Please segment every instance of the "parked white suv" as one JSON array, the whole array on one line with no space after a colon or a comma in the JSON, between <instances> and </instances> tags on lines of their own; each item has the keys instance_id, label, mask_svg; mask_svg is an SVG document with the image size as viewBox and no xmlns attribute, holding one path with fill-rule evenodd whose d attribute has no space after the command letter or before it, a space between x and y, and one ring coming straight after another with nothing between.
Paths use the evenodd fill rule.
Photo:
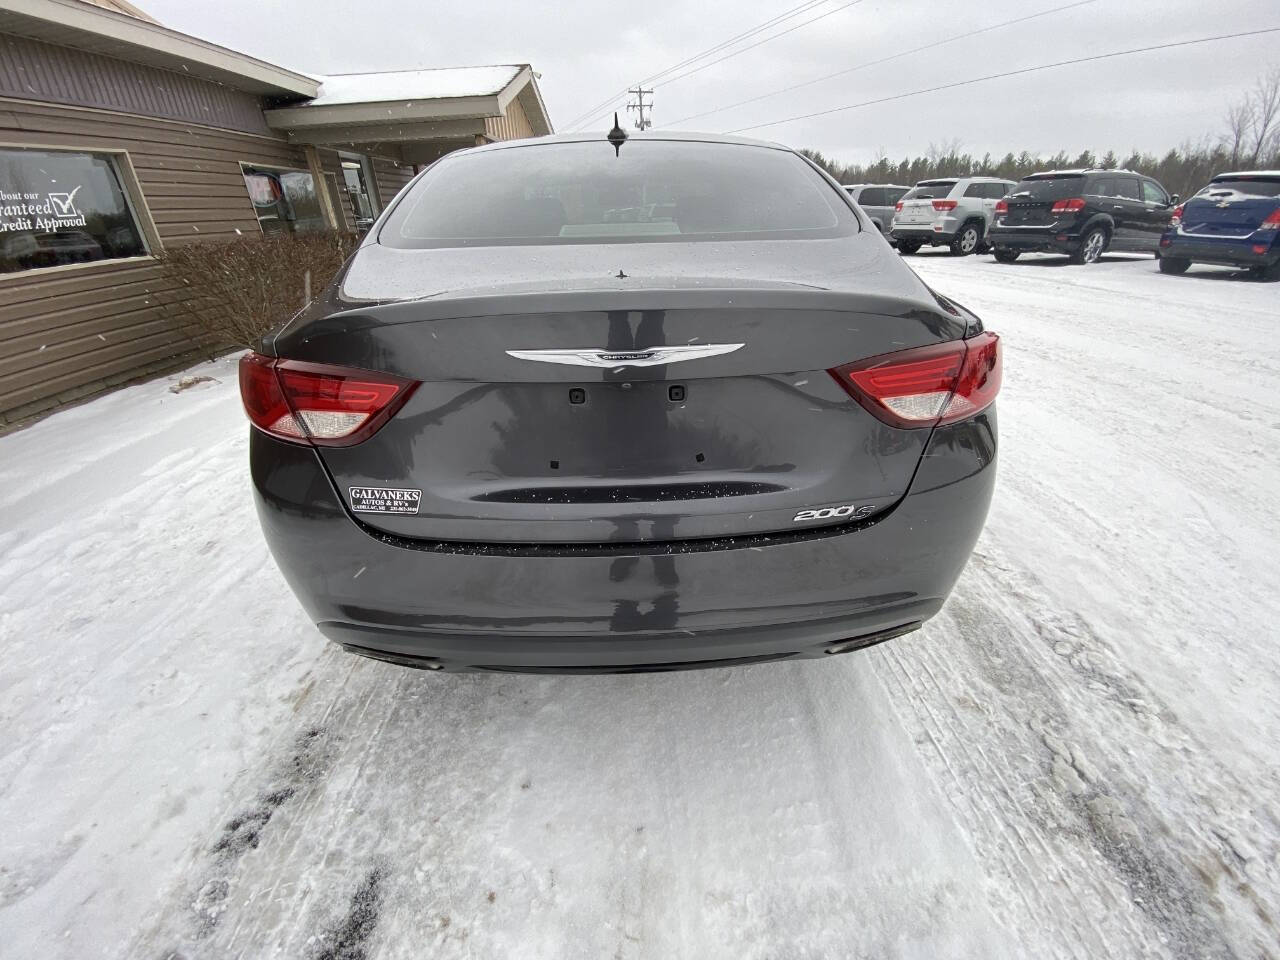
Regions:
<instances>
[{"instance_id":1,"label":"parked white suv","mask_svg":"<svg viewBox=\"0 0 1280 960\"><path fill-rule=\"evenodd\" d=\"M994 217L996 203L1015 186L1011 181L988 177L964 177L921 181L897 202L890 232L902 254L914 254L922 245L944 245L949 247L953 255L964 256L985 249L985 237Z\"/></svg>"}]
</instances>

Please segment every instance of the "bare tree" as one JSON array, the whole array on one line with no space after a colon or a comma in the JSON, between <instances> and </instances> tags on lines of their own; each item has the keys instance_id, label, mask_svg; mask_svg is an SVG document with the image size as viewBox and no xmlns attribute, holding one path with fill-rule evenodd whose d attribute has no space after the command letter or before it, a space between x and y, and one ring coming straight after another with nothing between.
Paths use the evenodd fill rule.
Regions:
<instances>
[{"instance_id":1,"label":"bare tree","mask_svg":"<svg viewBox=\"0 0 1280 960\"><path fill-rule=\"evenodd\" d=\"M1272 140L1276 129L1280 124L1280 65L1271 68L1266 75L1258 78L1249 99L1252 106L1253 115L1249 133L1252 146L1251 163L1256 165L1264 156Z\"/></svg>"},{"instance_id":2,"label":"bare tree","mask_svg":"<svg viewBox=\"0 0 1280 960\"><path fill-rule=\"evenodd\" d=\"M1223 139L1224 145L1230 152L1232 167L1239 167L1243 147L1251 129L1253 120L1253 109L1252 98L1248 95L1240 102L1229 107L1226 116L1227 132Z\"/></svg>"}]
</instances>

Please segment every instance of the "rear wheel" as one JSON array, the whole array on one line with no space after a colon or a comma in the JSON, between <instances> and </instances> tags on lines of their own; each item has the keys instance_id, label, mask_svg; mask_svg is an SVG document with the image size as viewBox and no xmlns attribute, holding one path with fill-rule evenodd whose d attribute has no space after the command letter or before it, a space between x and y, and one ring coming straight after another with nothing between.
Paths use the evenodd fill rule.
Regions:
<instances>
[{"instance_id":1,"label":"rear wheel","mask_svg":"<svg viewBox=\"0 0 1280 960\"><path fill-rule=\"evenodd\" d=\"M1075 264L1091 264L1097 262L1107 245L1108 235L1107 230L1102 227L1095 227L1088 231L1081 239L1079 247L1070 256L1071 262Z\"/></svg>"},{"instance_id":2,"label":"rear wheel","mask_svg":"<svg viewBox=\"0 0 1280 960\"><path fill-rule=\"evenodd\" d=\"M1013 263L1020 257L1020 251L1016 250L996 248L993 253L996 261L1002 263Z\"/></svg>"},{"instance_id":3,"label":"rear wheel","mask_svg":"<svg viewBox=\"0 0 1280 960\"><path fill-rule=\"evenodd\" d=\"M975 253L978 248L982 238L982 231L980 225L974 222L970 222L963 225L949 244L950 253L955 256L965 256Z\"/></svg>"},{"instance_id":4,"label":"rear wheel","mask_svg":"<svg viewBox=\"0 0 1280 960\"><path fill-rule=\"evenodd\" d=\"M1173 257L1160 257L1158 263L1160 272L1168 274L1184 274L1189 268L1192 262L1188 259Z\"/></svg>"},{"instance_id":5,"label":"rear wheel","mask_svg":"<svg viewBox=\"0 0 1280 960\"><path fill-rule=\"evenodd\" d=\"M916 240L904 240L898 239L897 244L898 250L903 254L910 255L915 254L920 248L923 242Z\"/></svg>"},{"instance_id":6,"label":"rear wheel","mask_svg":"<svg viewBox=\"0 0 1280 960\"><path fill-rule=\"evenodd\" d=\"M1273 282L1280 281L1280 260L1268 266L1258 266L1250 269L1250 274L1256 279L1266 282Z\"/></svg>"}]
</instances>

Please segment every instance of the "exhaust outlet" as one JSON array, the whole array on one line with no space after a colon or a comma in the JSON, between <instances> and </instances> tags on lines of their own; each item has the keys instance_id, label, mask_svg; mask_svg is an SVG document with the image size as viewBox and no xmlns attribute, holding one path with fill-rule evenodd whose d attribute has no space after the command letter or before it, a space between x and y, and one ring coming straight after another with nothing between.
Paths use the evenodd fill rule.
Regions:
<instances>
[{"instance_id":1,"label":"exhaust outlet","mask_svg":"<svg viewBox=\"0 0 1280 960\"><path fill-rule=\"evenodd\" d=\"M920 628L922 623L918 621L860 637L848 639L835 643L824 648L824 652L829 655L836 655L855 651L879 644L914 631Z\"/></svg>"}]
</instances>

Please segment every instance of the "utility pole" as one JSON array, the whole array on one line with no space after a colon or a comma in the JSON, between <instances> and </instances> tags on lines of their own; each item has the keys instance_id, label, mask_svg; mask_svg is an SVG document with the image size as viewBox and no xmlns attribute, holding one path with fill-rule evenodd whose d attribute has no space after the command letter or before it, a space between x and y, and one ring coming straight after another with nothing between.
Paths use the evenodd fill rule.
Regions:
<instances>
[{"instance_id":1,"label":"utility pole","mask_svg":"<svg viewBox=\"0 0 1280 960\"><path fill-rule=\"evenodd\" d=\"M638 118L635 124L635 128L642 131L652 126L651 115L646 117L646 110L652 112L652 100L646 104L645 96L652 98L654 89L645 89L639 86L629 89L628 93L635 96L635 101L629 101L627 105L628 112L634 110L638 112Z\"/></svg>"}]
</instances>

